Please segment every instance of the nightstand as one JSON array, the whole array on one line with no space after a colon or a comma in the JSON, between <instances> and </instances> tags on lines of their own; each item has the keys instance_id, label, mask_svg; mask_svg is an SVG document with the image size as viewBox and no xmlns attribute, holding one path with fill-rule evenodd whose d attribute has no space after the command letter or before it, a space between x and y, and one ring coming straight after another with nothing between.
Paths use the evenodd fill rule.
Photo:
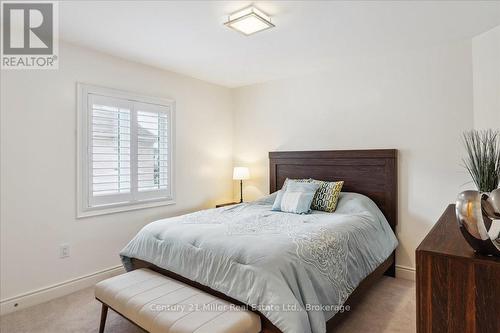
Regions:
<instances>
[{"instance_id":1,"label":"nightstand","mask_svg":"<svg viewBox=\"0 0 500 333\"><path fill-rule=\"evenodd\" d=\"M232 205L239 204L239 202L232 202L228 203L218 204L217 203L216 208L218 208Z\"/></svg>"}]
</instances>

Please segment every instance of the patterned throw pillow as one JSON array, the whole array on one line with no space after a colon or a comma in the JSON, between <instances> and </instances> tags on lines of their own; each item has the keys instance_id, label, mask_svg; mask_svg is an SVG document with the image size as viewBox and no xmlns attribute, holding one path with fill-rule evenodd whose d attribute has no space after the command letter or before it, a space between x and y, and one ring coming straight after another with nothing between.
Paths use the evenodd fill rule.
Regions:
<instances>
[{"instance_id":1,"label":"patterned throw pillow","mask_svg":"<svg viewBox=\"0 0 500 333\"><path fill-rule=\"evenodd\" d=\"M334 212L336 208L342 187L344 182L343 181L333 182L321 181L315 180L311 181L319 185L319 189L317 190L312 202L311 209L318 210L328 212Z\"/></svg>"}]
</instances>

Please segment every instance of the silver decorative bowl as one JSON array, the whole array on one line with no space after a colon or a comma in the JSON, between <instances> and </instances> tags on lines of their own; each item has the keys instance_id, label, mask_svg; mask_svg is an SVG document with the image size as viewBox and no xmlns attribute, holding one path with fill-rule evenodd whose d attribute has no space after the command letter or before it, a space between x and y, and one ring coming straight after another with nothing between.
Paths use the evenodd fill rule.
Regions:
<instances>
[{"instance_id":1,"label":"silver decorative bowl","mask_svg":"<svg viewBox=\"0 0 500 333\"><path fill-rule=\"evenodd\" d=\"M459 227L465 239L475 251L481 254L500 256L500 188L493 191L489 194L476 191L465 191L459 194L456 203L456 214Z\"/></svg>"}]
</instances>

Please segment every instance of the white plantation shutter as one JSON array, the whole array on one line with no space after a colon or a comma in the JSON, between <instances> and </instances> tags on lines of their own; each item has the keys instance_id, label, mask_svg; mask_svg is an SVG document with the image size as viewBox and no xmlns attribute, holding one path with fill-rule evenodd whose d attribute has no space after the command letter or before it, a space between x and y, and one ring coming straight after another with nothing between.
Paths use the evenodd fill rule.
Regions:
<instances>
[{"instance_id":1,"label":"white plantation shutter","mask_svg":"<svg viewBox=\"0 0 500 333\"><path fill-rule=\"evenodd\" d=\"M139 198L146 198L157 195L154 193L168 193L169 183L169 167L170 163L169 156L169 128L170 124L168 107L141 103L135 103L135 111L137 122L137 189Z\"/></svg>"},{"instance_id":2,"label":"white plantation shutter","mask_svg":"<svg viewBox=\"0 0 500 333\"><path fill-rule=\"evenodd\" d=\"M132 206L153 201L173 200L172 171L172 124L173 102L156 103L145 98L145 102L136 96L127 96L106 90L82 85L81 92L82 114L79 119L81 124L79 138L81 142L81 170L80 174L81 202L79 202L79 215L85 216L85 211L98 210L102 211L110 207Z\"/></svg>"},{"instance_id":3,"label":"white plantation shutter","mask_svg":"<svg viewBox=\"0 0 500 333\"><path fill-rule=\"evenodd\" d=\"M132 198L131 191L131 139L130 135L132 106L130 102L108 97L95 95L89 95L91 112L90 120L89 155L90 184L91 194L90 200L92 205L131 201Z\"/></svg>"}]
</instances>

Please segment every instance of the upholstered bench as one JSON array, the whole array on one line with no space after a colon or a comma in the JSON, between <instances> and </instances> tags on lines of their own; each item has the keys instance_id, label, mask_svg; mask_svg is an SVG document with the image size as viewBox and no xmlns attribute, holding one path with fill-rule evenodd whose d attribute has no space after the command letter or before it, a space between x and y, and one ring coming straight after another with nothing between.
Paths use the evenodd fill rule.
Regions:
<instances>
[{"instance_id":1,"label":"upholstered bench","mask_svg":"<svg viewBox=\"0 0 500 333\"><path fill-rule=\"evenodd\" d=\"M139 269L102 281L95 286L95 296L102 304L101 322L99 332L103 333L108 309L109 307L136 325L151 333L258 333L261 329L260 317L256 314L245 309L238 308L227 302L207 293L148 269Z\"/></svg>"}]
</instances>

